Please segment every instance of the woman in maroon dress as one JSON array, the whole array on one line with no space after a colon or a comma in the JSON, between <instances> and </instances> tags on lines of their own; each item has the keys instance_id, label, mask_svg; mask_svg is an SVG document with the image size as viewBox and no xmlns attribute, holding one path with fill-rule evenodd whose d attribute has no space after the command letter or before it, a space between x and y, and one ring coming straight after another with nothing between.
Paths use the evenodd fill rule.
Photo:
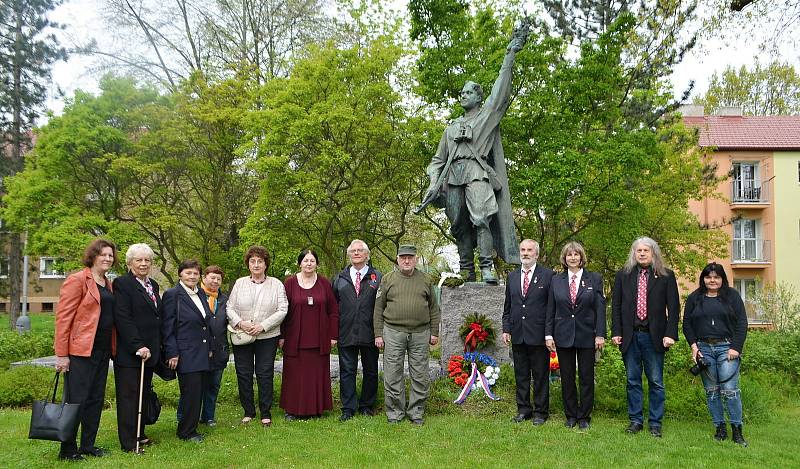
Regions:
<instances>
[{"instance_id":1,"label":"woman in maroon dress","mask_svg":"<svg viewBox=\"0 0 800 469\"><path fill-rule=\"evenodd\" d=\"M280 405L285 411L287 420L321 416L325 410L329 410L333 407L331 391L330 370L330 349L336 344L338 336L338 307L330 282L316 272L318 261L317 254L312 250L303 250L298 257L299 273L285 279L285 287L289 305L289 311L281 326L281 338L278 345L283 349L283 368Z\"/></svg>"}]
</instances>

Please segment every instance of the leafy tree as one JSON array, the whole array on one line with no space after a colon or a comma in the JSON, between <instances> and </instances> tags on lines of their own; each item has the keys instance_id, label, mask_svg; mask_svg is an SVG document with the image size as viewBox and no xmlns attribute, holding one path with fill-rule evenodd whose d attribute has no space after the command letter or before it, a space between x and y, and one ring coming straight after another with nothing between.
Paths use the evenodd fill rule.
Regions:
<instances>
[{"instance_id":1,"label":"leafy tree","mask_svg":"<svg viewBox=\"0 0 800 469\"><path fill-rule=\"evenodd\" d=\"M148 242L155 251L160 271L169 282L174 280L174 267L184 258L196 256L204 265L212 262L239 267L226 254L238 245L238 228L243 224L252 199L253 185L251 176L243 169L247 159L234 152L241 144L240 118L251 104L248 77L224 81L212 86L197 77L186 83L181 93L164 97L152 88L137 87L133 80L107 77L101 83L102 94L96 97L79 91L60 117L54 117L40 130L39 139L24 171L10 180L5 215L29 228L32 250L77 259L87 240L99 235L108 236L123 247L135 242Z\"/></svg>"},{"instance_id":2,"label":"leafy tree","mask_svg":"<svg viewBox=\"0 0 800 469\"><path fill-rule=\"evenodd\" d=\"M719 253L725 246L722 234L701 228L686 203L716 186L717 181L696 148L696 138L669 119L655 119L670 109L670 94L659 78L671 60L651 59L663 65L649 75L631 71L630 51L638 49L640 18L624 12L603 31L581 42L579 57L570 61L563 52L567 44L549 36L543 27L532 35L527 46L517 57L513 102L502 124L505 152L519 238L537 238L542 244L541 262L556 265L561 246L570 239L582 240L588 251L592 268L610 273L624 264L631 241L644 233L657 239L678 271L697 268L709 253ZM468 38L469 55L458 58L458 49L437 42L433 34L425 34L431 23L446 29L448 22L431 20L430 14L412 16L412 22L426 16L426 22L419 22L420 69L426 66L427 55L453 53L437 63L450 64L466 78L472 75L487 90L499 67L512 24L508 15L483 8L457 25L467 24L470 30L453 32L449 35ZM420 88L432 94L448 88L445 70L432 74L423 70L419 72ZM433 102L447 104L440 96L452 95L456 87L438 96L424 95ZM671 54L674 49L666 48L662 53Z\"/></svg>"},{"instance_id":3,"label":"leafy tree","mask_svg":"<svg viewBox=\"0 0 800 469\"><path fill-rule=\"evenodd\" d=\"M708 13L704 19L705 34L710 37L735 38L756 38L761 41L760 48L771 53L777 53L782 46L796 46L800 37L797 26L800 21L800 0L712 0L705 6Z\"/></svg>"},{"instance_id":4,"label":"leafy tree","mask_svg":"<svg viewBox=\"0 0 800 469\"><path fill-rule=\"evenodd\" d=\"M59 25L47 19L47 13L60 4L60 0L1 0L0 5L0 148L3 164L0 168L0 195L5 191L4 178L17 172L23 167L23 155L29 144L29 132L40 113L45 100L50 77L50 68L56 61L66 58L66 52L59 44L53 32ZM19 312L22 282L22 237L20 233L20 226L7 222L4 229L10 230L0 242L8 242L9 274L10 328L14 328Z\"/></svg>"},{"instance_id":5,"label":"leafy tree","mask_svg":"<svg viewBox=\"0 0 800 469\"><path fill-rule=\"evenodd\" d=\"M740 106L746 115L800 115L800 76L792 65L775 61L763 67L757 60L751 69L744 66L738 69L729 66L722 72L721 76L714 73L711 78L708 90L705 95L695 99L695 104L704 105L706 113L713 114L720 106Z\"/></svg>"},{"instance_id":6,"label":"leafy tree","mask_svg":"<svg viewBox=\"0 0 800 469\"><path fill-rule=\"evenodd\" d=\"M385 37L367 44L340 49L331 43L310 49L307 57L297 63L290 77L269 82L262 90L263 109L250 112L246 125L252 143L243 150L255 155L257 160L253 167L261 181L259 196L242 235L243 243L261 243L277 253L272 270L275 276L296 270L295 258L300 249L311 246L319 252L322 272L333 273L346 262L345 249L353 237L363 239L371 246L373 262L388 263L394 259L397 245L425 230L419 218L409 216L411 208L420 200L425 166L437 137L426 120L405 108L394 74L398 72L402 49Z\"/></svg>"}]
</instances>

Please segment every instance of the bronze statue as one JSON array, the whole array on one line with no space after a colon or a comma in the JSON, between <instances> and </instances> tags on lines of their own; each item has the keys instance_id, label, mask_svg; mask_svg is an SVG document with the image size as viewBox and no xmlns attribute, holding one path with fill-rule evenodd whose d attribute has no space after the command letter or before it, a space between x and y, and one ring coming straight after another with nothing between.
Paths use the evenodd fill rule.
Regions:
<instances>
[{"instance_id":1,"label":"bronze statue","mask_svg":"<svg viewBox=\"0 0 800 469\"><path fill-rule=\"evenodd\" d=\"M448 125L441 139L436 153L427 169L431 183L420 206L414 212L419 213L429 204L445 209L458 248L461 277L468 281L475 281L474 251L477 247L482 280L488 284L497 284L497 279L492 271L494 250L506 263L520 264L519 251L511 209L508 181L499 125L509 105L514 57L525 45L530 29L530 19L525 18L515 30L506 52L503 64L489 96L481 106L484 94L480 84L468 81L460 92L460 102L466 113Z\"/></svg>"}]
</instances>

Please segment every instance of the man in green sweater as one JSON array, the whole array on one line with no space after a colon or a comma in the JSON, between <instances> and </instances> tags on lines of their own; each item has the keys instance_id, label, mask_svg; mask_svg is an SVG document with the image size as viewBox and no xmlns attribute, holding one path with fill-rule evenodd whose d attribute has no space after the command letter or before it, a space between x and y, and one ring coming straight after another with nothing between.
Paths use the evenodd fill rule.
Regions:
<instances>
[{"instance_id":1,"label":"man in green sweater","mask_svg":"<svg viewBox=\"0 0 800 469\"><path fill-rule=\"evenodd\" d=\"M399 270L384 275L377 293L374 312L374 323L375 345L385 350L383 360L386 415L389 423L400 423L407 415L414 425L424 425L424 408L430 385L429 366L429 346L438 344L440 316L440 309L434 293L432 281L428 275L416 269L417 261L417 248L412 245L401 245L398 250L397 259ZM406 353L408 358L411 387L408 403L406 403L404 376L404 365Z\"/></svg>"}]
</instances>

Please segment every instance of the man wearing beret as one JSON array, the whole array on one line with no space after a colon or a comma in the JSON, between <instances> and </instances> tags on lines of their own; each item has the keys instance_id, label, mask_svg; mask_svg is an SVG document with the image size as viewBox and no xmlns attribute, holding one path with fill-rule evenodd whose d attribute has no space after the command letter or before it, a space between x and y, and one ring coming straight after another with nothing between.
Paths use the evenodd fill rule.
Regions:
<instances>
[{"instance_id":1,"label":"man wearing beret","mask_svg":"<svg viewBox=\"0 0 800 469\"><path fill-rule=\"evenodd\" d=\"M416 269L417 261L417 251L414 245L401 245L398 250L397 261L399 269L384 275L376 296L373 321L376 347L384 349L383 361L386 415L389 423L399 423L407 416L414 425L424 425L424 408L430 385L429 366L429 346L438 344L440 309L434 292L432 279L426 274ZM404 365L406 354L408 358L411 387L408 401L405 394Z\"/></svg>"}]
</instances>

